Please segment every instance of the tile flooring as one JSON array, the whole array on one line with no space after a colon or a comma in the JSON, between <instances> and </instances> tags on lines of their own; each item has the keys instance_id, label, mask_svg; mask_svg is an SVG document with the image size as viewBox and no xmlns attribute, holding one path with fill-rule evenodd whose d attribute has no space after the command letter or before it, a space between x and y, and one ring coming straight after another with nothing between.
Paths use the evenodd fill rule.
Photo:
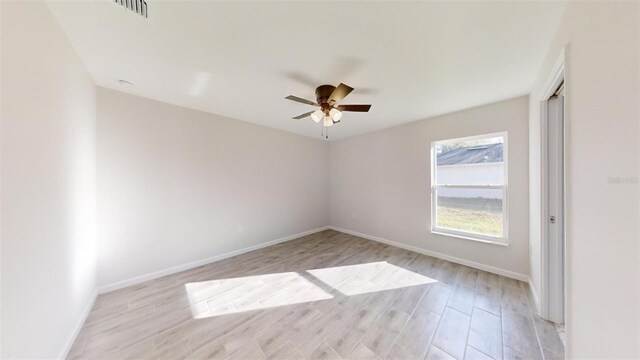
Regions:
<instances>
[{"instance_id":1,"label":"tile flooring","mask_svg":"<svg viewBox=\"0 0 640 360\"><path fill-rule=\"evenodd\" d=\"M72 359L134 359L143 358L166 359L303 359L562 359L564 346L554 325L541 319L531 309L526 283L327 229L322 232L99 296L68 357Z\"/></svg>"}]
</instances>

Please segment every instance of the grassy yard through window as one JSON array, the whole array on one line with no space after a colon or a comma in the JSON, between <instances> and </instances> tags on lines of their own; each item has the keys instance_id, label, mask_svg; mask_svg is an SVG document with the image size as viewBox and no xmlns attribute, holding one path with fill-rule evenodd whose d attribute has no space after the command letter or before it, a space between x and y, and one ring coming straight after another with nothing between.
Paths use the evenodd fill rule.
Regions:
<instances>
[{"instance_id":1,"label":"grassy yard through window","mask_svg":"<svg viewBox=\"0 0 640 360\"><path fill-rule=\"evenodd\" d=\"M437 211L437 226L441 228L446 228L454 230L476 233L500 237L503 235L502 213L483 210L468 209L438 206Z\"/></svg>"}]
</instances>

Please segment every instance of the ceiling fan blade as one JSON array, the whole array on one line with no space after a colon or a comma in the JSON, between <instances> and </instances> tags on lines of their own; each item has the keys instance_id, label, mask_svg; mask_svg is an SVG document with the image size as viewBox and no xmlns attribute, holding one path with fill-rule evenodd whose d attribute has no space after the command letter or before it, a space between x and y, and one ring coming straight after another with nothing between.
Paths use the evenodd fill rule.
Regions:
<instances>
[{"instance_id":1,"label":"ceiling fan blade","mask_svg":"<svg viewBox=\"0 0 640 360\"><path fill-rule=\"evenodd\" d=\"M330 104L341 101L343 99L351 92L355 89L342 83L340 83L334 90L331 95L328 101L329 101Z\"/></svg>"},{"instance_id":2,"label":"ceiling fan blade","mask_svg":"<svg viewBox=\"0 0 640 360\"><path fill-rule=\"evenodd\" d=\"M340 105L336 107L338 108L337 109L341 111L360 112L366 112L370 111L371 105Z\"/></svg>"},{"instance_id":3,"label":"ceiling fan blade","mask_svg":"<svg viewBox=\"0 0 640 360\"><path fill-rule=\"evenodd\" d=\"M309 105L318 106L320 105L315 102L311 101L301 98L291 95L290 95L286 97L286 99L301 103L302 103Z\"/></svg>"},{"instance_id":4,"label":"ceiling fan blade","mask_svg":"<svg viewBox=\"0 0 640 360\"><path fill-rule=\"evenodd\" d=\"M312 111L296 116L297 117L293 117L293 119L301 119L309 116L314 112L316 112L314 111L316 110Z\"/></svg>"}]
</instances>

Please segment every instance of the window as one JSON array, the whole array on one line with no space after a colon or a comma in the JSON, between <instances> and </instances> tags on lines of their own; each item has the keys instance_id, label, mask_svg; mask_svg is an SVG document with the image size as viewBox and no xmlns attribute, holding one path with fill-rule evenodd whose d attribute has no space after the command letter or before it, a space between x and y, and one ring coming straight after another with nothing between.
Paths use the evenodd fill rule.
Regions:
<instances>
[{"instance_id":1,"label":"window","mask_svg":"<svg viewBox=\"0 0 640 360\"><path fill-rule=\"evenodd\" d=\"M431 183L432 209L431 230L435 233L506 245L507 241L507 133L499 133L433 142L431 147L432 159L432 179Z\"/></svg>"}]
</instances>

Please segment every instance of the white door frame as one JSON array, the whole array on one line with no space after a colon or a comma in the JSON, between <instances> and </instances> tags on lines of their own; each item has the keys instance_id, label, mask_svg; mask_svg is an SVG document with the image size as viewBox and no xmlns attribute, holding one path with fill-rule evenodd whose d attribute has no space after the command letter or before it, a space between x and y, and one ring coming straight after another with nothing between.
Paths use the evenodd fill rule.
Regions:
<instances>
[{"instance_id":1,"label":"white door frame","mask_svg":"<svg viewBox=\"0 0 640 360\"><path fill-rule=\"evenodd\" d=\"M548 183L549 165L547 160L549 144L548 139L548 127L549 116L547 104L547 100L554 95L559 86L563 83L567 90L567 83L565 73L565 51L562 51L561 55L556 64L549 80L546 84L545 92L540 103L541 124L540 128L541 150L540 158L541 168L541 192L540 196L541 204L541 280L540 309L542 318L559 323L564 323L564 303L566 303L566 282L565 271L553 273L550 269L566 269L567 207L567 146L568 142L567 135L567 116L566 105L564 109L563 159L564 175L564 211L561 215L564 233L562 237L565 244L555 244L555 246L562 246L561 251L550 252L549 235L549 222L550 214L548 213L549 203L548 199L549 187ZM553 284L565 284L559 288ZM551 254L564 254L555 256Z\"/></svg>"}]
</instances>

